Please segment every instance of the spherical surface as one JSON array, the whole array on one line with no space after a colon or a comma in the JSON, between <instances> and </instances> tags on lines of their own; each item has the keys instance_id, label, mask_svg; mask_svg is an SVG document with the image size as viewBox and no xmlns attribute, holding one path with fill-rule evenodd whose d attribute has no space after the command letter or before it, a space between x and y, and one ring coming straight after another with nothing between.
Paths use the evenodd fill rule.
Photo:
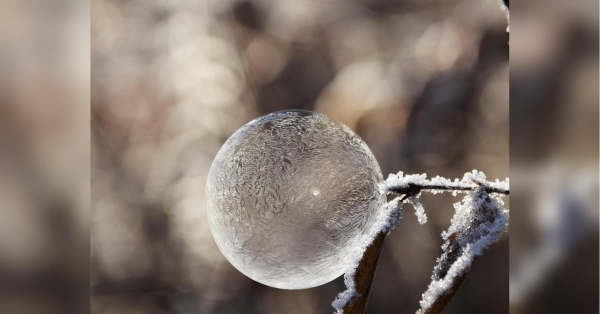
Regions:
<instances>
[{"instance_id":1,"label":"spherical surface","mask_svg":"<svg viewBox=\"0 0 600 314\"><path fill-rule=\"evenodd\" d=\"M307 111L283 111L264 116L246 124L228 139L218 153L211 167L206 187L209 225L218 247L231 264L251 279L272 287L287 289L300 289L314 287L329 282L343 274L351 265L350 254L359 245L375 220L378 209L383 205L386 197L377 190L383 178L376 160L364 142L346 126L329 120L325 115Z\"/></svg>"}]
</instances>

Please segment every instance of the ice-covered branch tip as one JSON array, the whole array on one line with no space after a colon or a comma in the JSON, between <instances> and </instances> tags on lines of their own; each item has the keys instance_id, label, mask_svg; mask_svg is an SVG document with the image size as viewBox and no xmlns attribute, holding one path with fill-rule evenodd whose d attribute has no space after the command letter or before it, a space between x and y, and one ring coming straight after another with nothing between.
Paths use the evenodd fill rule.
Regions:
<instances>
[{"instance_id":1,"label":"ice-covered branch tip","mask_svg":"<svg viewBox=\"0 0 600 314\"><path fill-rule=\"evenodd\" d=\"M390 174L388 178L380 186L380 192L388 194L396 194L407 195L410 197L417 195L422 191L430 192L434 194L444 192L452 192L454 196L457 193L464 193L475 190L480 187L484 188L489 193L493 193L507 195L509 194L509 181L508 177L504 182L497 179L493 182L487 181L484 173L474 170L465 174L461 180L455 179L454 181L438 176L428 180L426 174L404 175L402 171L397 174Z\"/></svg>"},{"instance_id":2,"label":"ice-covered branch tip","mask_svg":"<svg viewBox=\"0 0 600 314\"><path fill-rule=\"evenodd\" d=\"M488 193L507 195L509 194L509 180L491 182L487 182L485 174L474 169L473 171L465 174L461 180L455 179L454 181L438 176L428 180L426 174L404 175L401 171L397 174L390 174L387 180L380 185L381 192L387 194L395 194L404 195L401 201L412 203L416 213L419 223L423 224L427 222L427 217L422 205L419 201L419 196L423 191L435 194L443 192L452 192L454 196L458 193L465 193L473 191L477 189L483 189Z\"/></svg>"},{"instance_id":3,"label":"ice-covered branch tip","mask_svg":"<svg viewBox=\"0 0 600 314\"><path fill-rule=\"evenodd\" d=\"M489 182L483 172L475 171L465 174L462 179L453 181L438 176L429 180L425 174L405 175L401 172L395 175L391 174L380 187L380 193L403 195L390 202L381 210L376 227L366 236L363 244L354 254L354 266L346 272L344 279L347 289L338 295L332 304L338 314L358 314L364 312L374 273L377 259L381 250L385 236L400 223L402 215L402 204L408 202L413 204L420 223L425 223L427 218L419 199L422 192L430 192L434 194L443 192L468 193L462 202L455 204L456 211L450 227L442 236L445 241L443 254L434 270L432 281L420 302L421 308L418 313L440 313L458 289L470 267L471 263L492 243L497 241L508 226L508 210L501 208L502 202L500 198L509 194L509 180Z\"/></svg>"},{"instance_id":4,"label":"ice-covered branch tip","mask_svg":"<svg viewBox=\"0 0 600 314\"><path fill-rule=\"evenodd\" d=\"M509 211L501 207L504 202L496 195L491 195L485 188L480 187L465 197L462 202L455 204L456 213L452 219L451 226L441 235L445 241L442 247L443 251L433 272L432 281L423 295L420 304L420 310L416 313L425 313L429 314L440 313L456 292L461 284L475 259L483 254L484 250L488 248L491 244L499 240L503 232L507 231Z\"/></svg>"}]
</instances>

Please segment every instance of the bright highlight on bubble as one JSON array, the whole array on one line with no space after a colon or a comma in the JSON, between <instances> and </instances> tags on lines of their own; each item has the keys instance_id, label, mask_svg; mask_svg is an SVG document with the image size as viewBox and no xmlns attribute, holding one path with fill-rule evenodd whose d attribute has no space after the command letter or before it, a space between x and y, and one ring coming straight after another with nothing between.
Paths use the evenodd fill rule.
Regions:
<instances>
[{"instance_id":1,"label":"bright highlight on bubble","mask_svg":"<svg viewBox=\"0 0 600 314\"><path fill-rule=\"evenodd\" d=\"M385 196L379 192L378 185L383 178L376 160L364 142L346 126L330 120L324 115L308 111L293 110L269 114L246 124L228 139L217 155L211 167L206 187L209 224L214 238L220 250L233 266L252 279L269 286L285 289L303 289L322 285L342 275L352 264L351 253L360 247L364 237L373 226L378 211L385 203Z\"/></svg>"}]
</instances>

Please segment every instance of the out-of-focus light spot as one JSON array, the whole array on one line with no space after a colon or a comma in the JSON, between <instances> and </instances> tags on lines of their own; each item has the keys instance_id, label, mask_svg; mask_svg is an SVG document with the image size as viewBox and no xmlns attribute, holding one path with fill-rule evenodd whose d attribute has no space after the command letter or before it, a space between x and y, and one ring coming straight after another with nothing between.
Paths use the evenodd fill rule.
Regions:
<instances>
[{"instance_id":1,"label":"out-of-focus light spot","mask_svg":"<svg viewBox=\"0 0 600 314\"><path fill-rule=\"evenodd\" d=\"M417 43L414 52L420 64L426 69L432 72L449 70L458 62L460 58L468 58L461 61L471 63L475 58L473 51L476 48L468 37L468 33L457 28L450 23L447 22L442 24L435 24L429 27L423 34Z\"/></svg>"},{"instance_id":2,"label":"out-of-focus light spot","mask_svg":"<svg viewBox=\"0 0 600 314\"><path fill-rule=\"evenodd\" d=\"M332 50L331 55L336 68L340 71L353 63L363 60L373 60L381 57L377 40L378 29L376 24L367 18L361 19L358 18L349 23L341 23L332 28L327 34L330 49Z\"/></svg>"},{"instance_id":3,"label":"out-of-focus light spot","mask_svg":"<svg viewBox=\"0 0 600 314\"><path fill-rule=\"evenodd\" d=\"M289 41L308 42L312 40L314 30L317 23L325 13L323 9L326 5L322 2L318 2L297 0L284 0L276 2L267 22L267 27L269 32L282 39Z\"/></svg>"},{"instance_id":4,"label":"out-of-focus light spot","mask_svg":"<svg viewBox=\"0 0 600 314\"><path fill-rule=\"evenodd\" d=\"M532 15L529 20L515 19L511 24L513 31L510 35L510 56L511 70L520 71L526 71L547 63L552 58L558 53L560 42L558 42L559 36L554 36L559 32L558 28L559 26L545 19L541 19Z\"/></svg>"},{"instance_id":5,"label":"out-of-focus light spot","mask_svg":"<svg viewBox=\"0 0 600 314\"><path fill-rule=\"evenodd\" d=\"M92 234L92 242L96 244L96 248L95 252L99 255L99 260L104 270L111 277L118 280L122 280L138 278L150 271L151 263L151 258L145 240L142 236L139 213L121 203L120 204L114 203L114 200L106 199L96 203L92 220L94 227Z\"/></svg>"},{"instance_id":6,"label":"out-of-focus light spot","mask_svg":"<svg viewBox=\"0 0 600 314\"><path fill-rule=\"evenodd\" d=\"M267 83L271 81L280 73L288 58L288 50L286 45L278 44L268 38L261 36L256 36L253 39L245 49L245 53L253 79L258 83Z\"/></svg>"},{"instance_id":7,"label":"out-of-focus light spot","mask_svg":"<svg viewBox=\"0 0 600 314\"><path fill-rule=\"evenodd\" d=\"M336 119L354 129L359 117L366 111L379 106L386 106L399 99L398 96L401 95L401 89L397 88L393 91L389 81L386 65L376 60L370 60L352 64L342 70L333 81L324 91L319 98L317 103L316 110Z\"/></svg>"},{"instance_id":8,"label":"out-of-focus light spot","mask_svg":"<svg viewBox=\"0 0 600 314\"><path fill-rule=\"evenodd\" d=\"M508 67L507 66L496 74L492 80L484 87L479 100L479 106L482 108L481 113L485 118L487 123L492 123L496 124L503 123L508 119L509 100Z\"/></svg>"}]
</instances>

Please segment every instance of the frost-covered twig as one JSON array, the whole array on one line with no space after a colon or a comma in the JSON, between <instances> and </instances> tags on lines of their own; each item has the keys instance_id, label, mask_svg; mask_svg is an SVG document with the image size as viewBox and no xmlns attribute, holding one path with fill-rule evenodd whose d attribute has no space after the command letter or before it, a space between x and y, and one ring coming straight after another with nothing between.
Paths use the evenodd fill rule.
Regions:
<instances>
[{"instance_id":1,"label":"frost-covered twig","mask_svg":"<svg viewBox=\"0 0 600 314\"><path fill-rule=\"evenodd\" d=\"M346 290L340 293L331 305L336 309L336 314L361 314L364 312L374 276L378 258L382 249L384 240L388 233L399 224L402 218L403 211L402 206L402 199L399 197L389 202L377 221L376 226L366 238L362 247L356 251L353 258L354 266L344 274L344 281L346 286Z\"/></svg>"},{"instance_id":2,"label":"frost-covered twig","mask_svg":"<svg viewBox=\"0 0 600 314\"><path fill-rule=\"evenodd\" d=\"M405 175L401 172L395 175L391 173L388 178L381 186L381 191L385 193L407 195L412 196L417 195L422 191L432 192L434 194L443 192L462 193L473 191L478 188L483 187L489 193L493 193L509 195L508 184L508 180L501 182L497 180L494 182L487 182L484 174L475 170L472 172L466 173L462 180L455 179L454 181L438 176L428 180L426 174Z\"/></svg>"},{"instance_id":3,"label":"frost-covered twig","mask_svg":"<svg viewBox=\"0 0 600 314\"><path fill-rule=\"evenodd\" d=\"M416 313L425 313L429 314L440 313L458 290L462 282L465 278L474 260L481 255L493 243L500 239L502 232L507 231L509 211L501 207L502 202L498 196L491 195L484 187L480 187L465 197L462 202L455 204L456 211L449 229L441 235L446 240L442 247L443 253L440 257L432 275L432 280L420 303L420 310Z\"/></svg>"},{"instance_id":4,"label":"frost-covered twig","mask_svg":"<svg viewBox=\"0 0 600 314\"><path fill-rule=\"evenodd\" d=\"M425 223L427 219L423 208L418 199L422 192L430 192L434 194L442 192L469 193L462 202L455 204L456 212L449 229L441 235L446 241L443 247L444 251L434 271L433 280L428 289L424 294L419 313L440 313L456 292L464 279L473 261L492 243L498 240L502 232L508 227L508 211L502 208L500 197L509 194L509 180L489 182L483 173L475 170L464 175L462 180L457 179L453 181L440 177L427 179L425 174L405 175L401 172L396 175L390 175L380 188L382 193L403 195L390 202L382 212L377 225L366 239L360 250L355 253L355 266L346 273L344 277L347 289L339 295L333 303L336 313L351 314L360 314L364 312L379 255L386 235L399 224L402 216L402 203L409 202L413 204L420 223Z\"/></svg>"},{"instance_id":5,"label":"frost-covered twig","mask_svg":"<svg viewBox=\"0 0 600 314\"><path fill-rule=\"evenodd\" d=\"M332 305L336 309L336 313L353 314L362 314L364 311L374 276L378 259L383 245L384 240L387 234L383 232L379 232L372 243L368 246L358 264L353 270L344 275L344 280L347 288L344 292L340 293L334 301Z\"/></svg>"}]
</instances>

